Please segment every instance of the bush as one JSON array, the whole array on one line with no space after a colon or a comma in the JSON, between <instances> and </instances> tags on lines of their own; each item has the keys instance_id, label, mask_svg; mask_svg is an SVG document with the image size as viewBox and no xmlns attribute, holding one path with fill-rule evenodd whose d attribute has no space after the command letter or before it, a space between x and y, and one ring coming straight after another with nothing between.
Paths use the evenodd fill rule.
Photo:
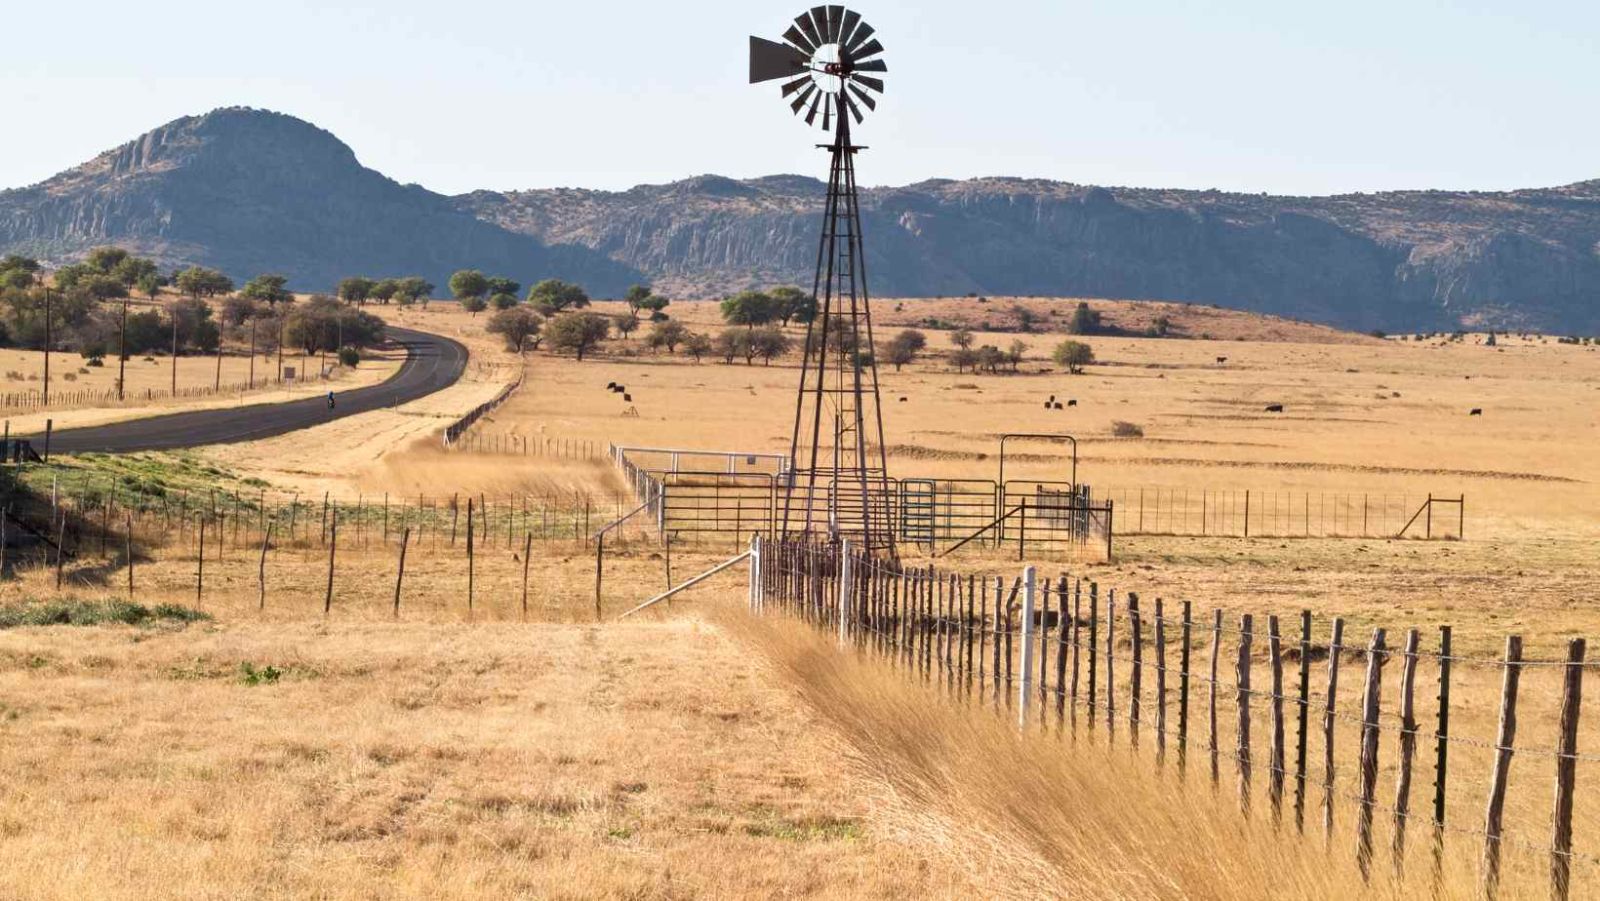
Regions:
<instances>
[{"instance_id":1,"label":"bush","mask_svg":"<svg viewBox=\"0 0 1600 901\"><path fill-rule=\"evenodd\" d=\"M348 368L353 368L357 367L361 359L360 354L357 348L350 346L345 346L339 350L338 358L341 365Z\"/></svg>"},{"instance_id":2,"label":"bush","mask_svg":"<svg viewBox=\"0 0 1600 901\"><path fill-rule=\"evenodd\" d=\"M156 621L191 622L211 619L208 614L182 606L163 604L152 609L123 600L84 601L80 600L53 600L49 601L27 601L18 605L0 606L0 629L24 626L73 625L79 626L109 624L144 625Z\"/></svg>"},{"instance_id":3,"label":"bush","mask_svg":"<svg viewBox=\"0 0 1600 901\"><path fill-rule=\"evenodd\" d=\"M1117 420L1112 422L1112 432L1115 437L1122 438L1141 438L1145 436L1142 427L1130 422Z\"/></svg>"}]
</instances>

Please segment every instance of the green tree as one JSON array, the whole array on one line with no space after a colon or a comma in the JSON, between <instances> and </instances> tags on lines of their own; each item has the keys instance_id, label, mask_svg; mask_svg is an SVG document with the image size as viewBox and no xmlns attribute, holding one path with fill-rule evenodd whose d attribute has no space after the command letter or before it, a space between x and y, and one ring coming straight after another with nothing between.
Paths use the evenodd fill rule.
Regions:
<instances>
[{"instance_id":1,"label":"green tree","mask_svg":"<svg viewBox=\"0 0 1600 901\"><path fill-rule=\"evenodd\" d=\"M546 336L553 350L574 352L578 361L582 361L587 352L606 340L610 332L610 321L602 314L586 312L567 312L549 321L545 327Z\"/></svg>"},{"instance_id":2,"label":"green tree","mask_svg":"<svg viewBox=\"0 0 1600 901\"><path fill-rule=\"evenodd\" d=\"M898 372L904 364L913 362L917 356L926 346L926 337L922 332L908 329L900 332L883 347L883 359L894 366Z\"/></svg>"},{"instance_id":3,"label":"green tree","mask_svg":"<svg viewBox=\"0 0 1600 901\"><path fill-rule=\"evenodd\" d=\"M371 298L387 305L396 295L399 291L400 285L398 280L393 278L385 278L374 282L370 292Z\"/></svg>"},{"instance_id":4,"label":"green tree","mask_svg":"<svg viewBox=\"0 0 1600 901\"><path fill-rule=\"evenodd\" d=\"M425 302L432 294L436 288L434 284L419 276L410 276L398 280L396 296L397 302L404 304L420 300Z\"/></svg>"},{"instance_id":5,"label":"green tree","mask_svg":"<svg viewBox=\"0 0 1600 901\"><path fill-rule=\"evenodd\" d=\"M262 274L248 281L239 292L242 297L274 306L280 303L293 303L293 294L286 287L287 277L276 274Z\"/></svg>"},{"instance_id":6,"label":"green tree","mask_svg":"<svg viewBox=\"0 0 1600 901\"><path fill-rule=\"evenodd\" d=\"M775 306L771 297L760 291L748 290L721 301L720 308L723 319L730 325L741 325L752 331L756 326L768 324L777 318Z\"/></svg>"},{"instance_id":7,"label":"green tree","mask_svg":"<svg viewBox=\"0 0 1600 901\"><path fill-rule=\"evenodd\" d=\"M530 287L527 300L541 313L548 316L558 313L590 306L590 298L581 286L558 279L545 279Z\"/></svg>"},{"instance_id":8,"label":"green tree","mask_svg":"<svg viewBox=\"0 0 1600 901\"><path fill-rule=\"evenodd\" d=\"M112 274L117 267L129 258L129 254L126 250L112 246L104 246L91 249L84 260L85 265L102 274Z\"/></svg>"},{"instance_id":9,"label":"green tree","mask_svg":"<svg viewBox=\"0 0 1600 901\"><path fill-rule=\"evenodd\" d=\"M470 269L468 270L459 270L452 274L448 282L448 286L453 296L465 306L467 301L475 299L480 300L486 296L489 290L489 280L480 270Z\"/></svg>"},{"instance_id":10,"label":"green tree","mask_svg":"<svg viewBox=\"0 0 1600 901\"><path fill-rule=\"evenodd\" d=\"M817 305L815 298L795 286L781 286L771 290L768 294L773 304L774 316L786 327L792 321L802 324L810 323L815 317Z\"/></svg>"},{"instance_id":11,"label":"green tree","mask_svg":"<svg viewBox=\"0 0 1600 901\"><path fill-rule=\"evenodd\" d=\"M503 277L489 277L487 281L487 292L490 296L503 294L511 296L515 303L515 298L521 290L521 284L514 280Z\"/></svg>"},{"instance_id":12,"label":"green tree","mask_svg":"<svg viewBox=\"0 0 1600 901\"><path fill-rule=\"evenodd\" d=\"M460 299L460 305L463 310L467 311L475 317L479 313L487 308L487 302L482 295L464 297Z\"/></svg>"},{"instance_id":13,"label":"green tree","mask_svg":"<svg viewBox=\"0 0 1600 901\"><path fill-rule=\"evenodd\" d=\"M371 298L376 282L369 278L356 276L346 278L340 281L337 287L337 294L342 300L359 305Z\"/></svg>"},{"instance_id":14,"label":"green tree","mask_svg":"<svg viewBox=\"0 0 1600 901\"><path fill-rule=\"evenodd\" d=\"M9 254L0 259L0 272L13 271L23 271L32 274L41 270L41 264L35 259L16 254Z\"/></svg>"},{"instance_id":15,"label":"green tree","mask_svg":"<svg viewBox=\"0 0 1600 901\"><path fill-rule=\"evenodd\" d=\"M712 351L723 360L724 364L731 364L737 356L746 355L750 340L750 334L748 329L728 328L719 333L712 343Z\"/></svg>"},{"instance_id":16,"label":"green tree","mask_svg":"<svg viewBox=\"0 0 1600 901\"><path fill-rule=\"evenodd\" d=\"M111 275L96 273L91 273L77 279L74 290L100 301L119 298L128 296L128 290L126 285L115 277Z\"/></svg>"},{"instance_id":17,"label":"green tree","mask_svg":"<svg viewBox=\"0 0 1600 901\"><path fill-rule=\"evenodd\" d=\"M617 313L612 318L612 325L619 336L625 340L639 327L639 319L628 313Z\"/></svg>"},{"instance_id":18,"label":"green tree","mask_svg":"<svg viewBox=\"0 0 1600 901\"><path fill-rule=\"evenodd\" d=\"M678 345L684 342L689 335L689 329L681 323L669 320L655 323L652 327L649 335L646 340L648 346L654 348L665 347L669 353L675 353Z\"/></svg>"},{"instance_id":19,"label":"green tree","mask_svg":"<svg viewBox=\"0 0 1600 901\"><path fill-rule=\"evenodd\" d=\"M351 346L346 346L339 349L338 356L340 365L349 368L355 368L359 363L361 357L358 349Z\"/></svg>"},{"instance_id":20,"label":"green tree","mask_svg":"<svg viewBox=\"0 0 1600 901\"><path fill-rule=\"evenodd\" d=\"M791 341L777 325L768 325L749 333L749 350L763 359L765 365L770 365L773 358L786 354L791 349ZM747 356L747 363L751 362Z\"/></svg>"},{"instance_id":21,"label":"green tree","mask_svg":"<svg viewBox=\"0 0 1600 901\"><path fill-rule=\"evenodd\" d=\"M1091 335L1099 332L1102 326L1102 318L1100 313L1090 309L1086 302L1079 302L1074 310L1068 325L1068 333L1076 335Z\"/></svg>"},{"instance_id":22,"label":"green tree","mask_svg":"<svg viewBox=\"0 0 1600 901\"><path fill-rule=\"evenodd\" d=\"M195 299L229 293L234 289L233 281L220 272L203 267L192 266L178 272L173 282L183 294ZM259 278L282 278L278 276L263 276ZM281 280L276 287L283 289Z\"/></svg>"},{"instance_id":23,"label":"green tree","mask_svg":"<svg viewBox=\"0 0 1600 901\"><path fill-rule=\"evenodd\" d=\"M543 321L541 317L530 308L520 304L496 313L489 321L486 328L489 333L503 336L507 350L515 352L530 348L536 349Z\"/></svg>"},{"instance_id":24,"label":"green tree","mask_svg":"<svg viewBox=\"0 0 1600 901\"><path fill-rule=\"evenodd\" d=\"M137 286L145 279L149 277L158 277L158 271L154 262L148 259L128 256L113 267L109 274L127 288L133 288Z\"/></svg>"},{"instance_id":25,"label":"green tree","mask_svg":"<svg viewBox=\"0 0 1600 901\"><path fill-rule=\"evenodd\" d=\"M712 340L706 335L702 333L690 333L685 337L683 344L686 353L693 357L696 362L700 362L705 355L712 352Z\"/></svg>"},{"instance_id":26,"label":"green tree","mask_svg":"<svg viewBox=\"0 0 1600 901\"><path fill-rule=\"evenodd\" d=\"M630 287L624 299L628 306L630 315L637 319L644 313L648 313L651 321L659 321L666 318L663 311L671 302L667 299L653 294L651 288L647 285L635 285Z\"/></svg>"},{"instance_id":27,"label":"green tree","mask_svg":"<svg viewBox=\"0 0 1600 901\"><path fill-rule=\"evenodd\" d=\"M498 311L503 311L519 305L519 301L515 293L500 292L489 295L489 304Z\"/></svg>"},{"instance_id":28,"label":"green tree","mask_svg":"<svg viewBox=\"0 0 1600 901\"><path fill-rule=\"evenodd\" d=\"M25 289L32 287L35 281L35 274L31 271L19 268L0 268L0 289L8 288Z\"/></svg>"},{"instance_id":29,"label":"green tree","mask_svg":"<svg viewBox=\"0 0 1600 901\"><path fill-rule=\"evenodd\" d=\"M1027 351L1029 346L1024 342L1020 340L1013 340L1006 351L1006 360L1012 372L1016 372Z\"/></svg>"},{"instance_id":30,"label":"green tree","mask_svg":"<svg viewBox=\"0 0 1600 901\"><path fill-rule=\"evenodd\" d=\"M956 347L960 349L968 349L972 346L974 339L974 335L970 330L963 328L958 328L950 334L951 343Z\"/></svg>"},{"instance_id":31,"label":"green tree","mask_svg":"<svg viewBox=\"0 0 1600 901\"><path fill-rule=\"evenodd\" d=\"M136 286L139 292L146 295L150 300L154 301L165 281L159 274L151 273L141 277Z\"/></svg>"},{"instance_id":32,"label":"green tree","mask_svg":"<svg viewBox=\"0 0 1600 901\"><path fill-rule=\"evenodd\" d=\"M1078 374L1082 372L1083 367L1094 362L1094 355L1089 345L1078 341L1067 340L1056 346L1052 356L1057 365L1067 366L1069 374Z\"/></svg>"}]
</instances>

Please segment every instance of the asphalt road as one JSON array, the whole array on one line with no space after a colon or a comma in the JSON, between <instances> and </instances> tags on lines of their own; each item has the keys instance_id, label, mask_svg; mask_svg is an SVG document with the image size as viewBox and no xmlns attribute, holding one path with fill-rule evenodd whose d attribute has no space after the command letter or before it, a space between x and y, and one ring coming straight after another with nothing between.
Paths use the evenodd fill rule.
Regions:
<instances>
[{"instance_id":1,"label":"asphalt road","mask_svg":"<svg viewBox=\"0 0 1600 901\"><path fill-rule=\"evenodd\" d=\"M50 453L126 453L248 441L276 436L355 414L391 407L436 392L456 382L464 372L467 356L466 347L449 338L408 329L388 327L388 338L405 346L409 354L398 372L380 384L336 393L336 407L330 411L325 395L275 404L250 404L228 408L192 411L56 432L50 439ZM36 451L44 452L44 435L27 435Z\"/></svg>"}]
</instances>

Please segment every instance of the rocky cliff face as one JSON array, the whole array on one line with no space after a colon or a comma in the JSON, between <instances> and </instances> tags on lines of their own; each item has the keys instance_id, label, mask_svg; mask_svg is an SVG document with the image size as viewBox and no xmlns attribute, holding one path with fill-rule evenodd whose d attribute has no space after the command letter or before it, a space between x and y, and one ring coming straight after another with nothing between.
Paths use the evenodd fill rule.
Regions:
<instances>
[{"instance_id":1,"label":"rocky cliff face","mask_svg":"<svg viewBox=\"0 0 1600 901\"><path fill-rule=\"evenodd\" d=\"M222 109L202 116L179 119L32 188L0 192L0 251L32 253L62 263L95 246L114 243L169 265L200 264L221 268L239 281L265 271L284 273L299 290L327 290L347 275L423 275L442 287L452 270L472 266L528 282L551 275L578 280L601 293L618 293L640 276L627 266L582 247L561 247L478 220L444 197L415 186L404 186L360 165L351 149L327 132L287 115L244 109Z\"/></svg>"},{"instance_id":2,"label":"rocky cliff face","mask_svg":"<svg viewBox=\"0 0 1600 901\"><path fill-rule=\"evenodd\" d=\"M1481 325L1600 332L1600 182L1508 193L1408 192L1316 198L1089 187L1048 181L999 178L872 189L862 199L873 292L901 296L979 293L1095 296L1207 302L1361 328L1410 329ZM707 296L774 281L810 282L825 186L816 180L791 176L739 181L707 176L617 193L578 191L480 192L456 198L461 207L488 221L547 240L582 244L634 266L677 293Z\"/></svg>"}]
</instances>

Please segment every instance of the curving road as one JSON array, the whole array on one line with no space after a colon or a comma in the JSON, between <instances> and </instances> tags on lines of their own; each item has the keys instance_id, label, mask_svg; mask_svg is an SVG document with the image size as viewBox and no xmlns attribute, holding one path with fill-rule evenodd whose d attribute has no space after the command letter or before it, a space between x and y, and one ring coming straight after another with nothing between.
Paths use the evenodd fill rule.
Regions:
<instances>
[{"instance_id":1,"label":"curving road","mask_svg":"<svg viewBox=\"0 0 1600 901\"><path fill-rule=\"evenodd\" d=\"M56 432L50 439L50 453L74 453L93 452L116 453L171 449L262 439L313 426L355 414L391 407L438 391L456 382L465 371L467 348L450 338L408 329L389 327L386 336L407 348L407 358L397 373L379 384L336 394L336 409L329 410L322 395L275 404L251 404L229 408L192 411ZM43 435L27 435L36 450L43 452Z\"/></svg>"}]
</instances>

